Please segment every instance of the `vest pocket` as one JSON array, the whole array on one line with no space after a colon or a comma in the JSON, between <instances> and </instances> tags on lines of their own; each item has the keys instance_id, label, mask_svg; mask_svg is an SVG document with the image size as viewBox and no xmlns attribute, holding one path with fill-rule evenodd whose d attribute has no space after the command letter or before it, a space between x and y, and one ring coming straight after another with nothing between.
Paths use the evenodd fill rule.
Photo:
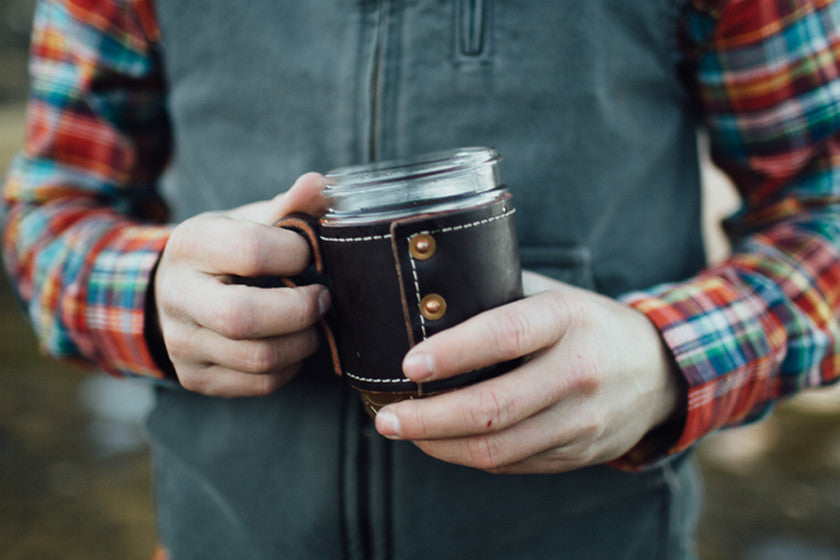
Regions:
<instances>
[{"instance_id":1,"label":"vest pocket","mask_svg":"<svg viewBox=\"0 0 840 560\"><path fill-rule=\"evenodd\" d=\"M492 0L456 0L455 27L455 58L457 62L487 62L490 58L492 36L491 32Z\"/></svg>"},{"instance_id":2,"label":"vest pocket","mask_svg":"<svg viewBox=\"0 0 840 560\"><path fill-rule=\"evenodd\" d=\"M563 247L549 246L543 247L527 246L520 248L520 258L523 268L552 278L562 282L591 290L595 289L590 250L584 246L573 246Z\"/></svg>"}]
</instances>

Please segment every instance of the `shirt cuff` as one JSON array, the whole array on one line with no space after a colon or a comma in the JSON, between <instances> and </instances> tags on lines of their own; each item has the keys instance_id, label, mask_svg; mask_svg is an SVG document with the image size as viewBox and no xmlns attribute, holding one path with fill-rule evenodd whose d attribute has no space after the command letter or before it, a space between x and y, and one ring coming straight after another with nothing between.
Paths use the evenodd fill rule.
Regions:
<instances>
[{"instance_id":1,"label":"shirt cuff","mask_svg":"<svg viewBox=\"0 0 840 560\"><path fill-rule=\"evenodd\" d=\"M92 356L97 365L112 375L148 377L162 379L171 378L172 372L154 358L160 352L151 348L146 336L146 318L147 292L152 286L153 272L171 232L170 226L142 226L130 224L116 226L100 240L99 244L91 253L95 255L86 289L84 319L89 347L84 353Z\"/></svg>"},{"instance_id":2,"label":"shirt cuff","mask_svg":"<svg viewBox=\"0 0 840 560\"><path fill-rule=\"evenodd\" d=\"M687 390L684 421L681 426L673 426L664 434L672 442L659 453L659 458L686 450L704 436L721 427L753 420L763 415L772 404L773 368L778 359L768 339L773 338L773 328L761 319L760 302L744 296L722 277L708 274L685 284L668 284L657 287L646 293L635 293L624 296L622 301L645 314L655 325L672 353L677 367L685 380Z\"/></svg>"}]
</instances>

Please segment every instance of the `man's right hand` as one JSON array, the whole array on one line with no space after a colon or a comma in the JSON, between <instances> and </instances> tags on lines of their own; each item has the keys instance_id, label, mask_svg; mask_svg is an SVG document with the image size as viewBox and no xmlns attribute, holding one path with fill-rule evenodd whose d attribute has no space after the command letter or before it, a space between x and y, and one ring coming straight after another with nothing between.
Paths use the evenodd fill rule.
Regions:
<instances>
[{"instance_id":1,"label":"man's right hand","mask_svg":"<svg viewBox=\"0 0 840 560\"><path fill-rule=\"evenodd\" d=\"M319 174L310 173L300 177L289 191L271 200L254 203L226 212L202 214L186 220L174 229L161 258L154 281L154 292L159 324L165 345L181 385L187 389L208 395L227 397L267 395L275 391L297 372L302 361L316 350L320 340L315 324L330 305L329 292L322 286L262 288L248 285L248 278L291 276L301 273L311 261L309 246L299 234L271 226L277 219L294 211L317 215L322 212L323 200L319 194L324 180Z\"/></svg>"}]
</instances>

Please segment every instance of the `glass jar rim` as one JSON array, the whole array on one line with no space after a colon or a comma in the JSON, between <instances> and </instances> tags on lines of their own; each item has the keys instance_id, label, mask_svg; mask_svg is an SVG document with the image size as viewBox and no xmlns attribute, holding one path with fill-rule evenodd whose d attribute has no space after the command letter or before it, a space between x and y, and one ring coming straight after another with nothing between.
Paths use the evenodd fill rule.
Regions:
<instances>
[{"instance_id":1,"label":"glass jar rim","mask_svg":"<svg viewBox=\"0 0 840 560\"><path fill-rule=\"evenodd\" d=\"M410 157L379 161L342 167L331 170L325 174L326 196L330 196L330 191L338 191L345 187L373 187L383 184L389 184L428 178L443 174L454 175L483 165L497 163L502 158L495 148L475 146L431 152Z\"/></svg>"},{"instance_id":2,"label":"glass jar rim","mask_svg":"<svg viewBox=\"0 0 840 560\"><path fill-rule=\"evenodd\" d=\"M354 224L408 216L423 212L460 208L490 198L495 198L503 188L499 180L497 163L501 158L494 148L468 147L417 155L412 157L348 166L328 172L322 193L327 201L327 211L322 221L333 223Z\"/></svg>"}]
</instances>

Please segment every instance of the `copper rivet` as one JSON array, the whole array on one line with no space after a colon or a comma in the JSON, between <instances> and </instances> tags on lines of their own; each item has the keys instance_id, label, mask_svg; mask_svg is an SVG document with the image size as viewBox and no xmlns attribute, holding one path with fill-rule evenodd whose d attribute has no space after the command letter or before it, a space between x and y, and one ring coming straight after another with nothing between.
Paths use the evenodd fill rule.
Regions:
<instances>
[{"instance_id":1,"label":"copper rivet","mask_svg":"<svg viewBox=\"0 0 840 560\"><path fill-rule=\"evenodd\" d=\"M436 248L436 243L434 238L432 235L425 233L421 233L413 236L409 241L409 250L413 258L420 260L427 260L434 255Z\"/></svg>"},{"instance_id":2,"label":"copper rivet","mask_svg":"<svg viewBox=\"0 0 840 560\"><path fill-rule=\"evenodd\" d=\"M424 296L420 303L420 312L426 320L437 320L443 317L446 312L447 306L445 299L441 296L435 293Z\"/></svg>"}]
</instances>

